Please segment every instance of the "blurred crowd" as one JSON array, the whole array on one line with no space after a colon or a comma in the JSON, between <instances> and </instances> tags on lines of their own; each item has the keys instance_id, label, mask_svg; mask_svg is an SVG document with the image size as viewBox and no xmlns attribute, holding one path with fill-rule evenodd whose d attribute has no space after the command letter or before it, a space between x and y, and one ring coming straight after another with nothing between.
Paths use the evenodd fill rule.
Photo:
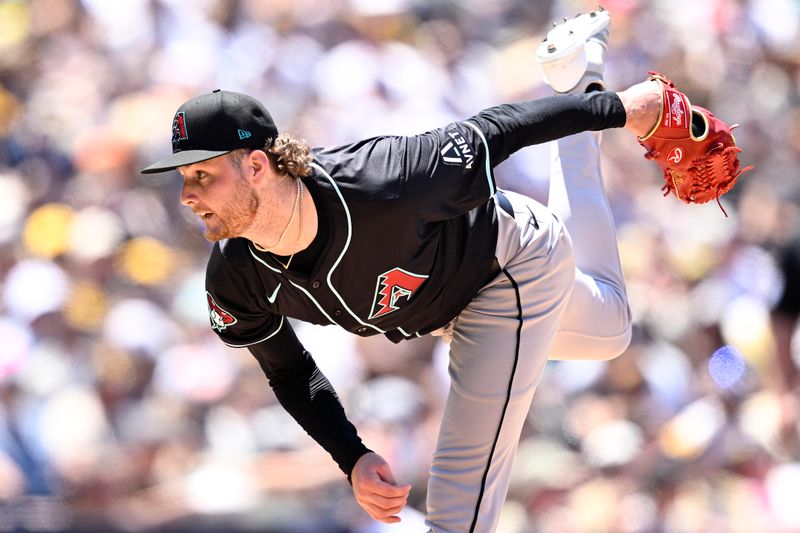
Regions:
<instances>
[{"instance_id":1,"label":"blurred crowd","mask_svg":"<svg viewBox=\"0 0 800 533\"><path fill-rule=\"evenodd\" d=\"M173 112L186 99L218 87L248 93L264 101L281 129L323 147L382 133L412 134L459 120L495 104L547 96L534 51L553 21L595 7L590 1L548 0L5 0L0 3L0 531L252 531L297 533L422 531L427 471L446 388L447 346L430 337L395 345L382 338L357 338L332 328L296 325L299 336L333 384L368 446L387 457L401 481L413 483L410 507L396 527L372 523L354 502L344 475L278 405L261 371L247 351L226 348L210 330L204 292L204 268L210 249L195 218L177 204L181 181L174 173L144 177L137 170L169 152ZM715 203L692 207L660 194L661 175L627 131L604 132L603 167L615 216L635 323L634 340L626 353L612 362L550 362L523 433L500 533L788 533L800 531L800 338L797 320L800 310L800 2L793 0L607 0L613 20L605 78L610 89L623 89L655 70L666 74L697 103L742 126L735 132L744 163L756 165L722 201L727 218ZM535 145L516 154L496 170L500 185L546 200L549 147Z\"/></svg>"}]
</instances>

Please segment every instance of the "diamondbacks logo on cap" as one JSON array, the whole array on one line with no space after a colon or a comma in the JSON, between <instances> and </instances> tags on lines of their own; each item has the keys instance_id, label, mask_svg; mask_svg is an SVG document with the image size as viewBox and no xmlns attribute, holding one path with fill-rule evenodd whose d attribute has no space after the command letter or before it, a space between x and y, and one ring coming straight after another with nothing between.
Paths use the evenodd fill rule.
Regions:
<instances>
[{"instance_id":1,"label":"diamondbacks logo on cap","mask_svg":"<svg viewBox=\"0 0 800 533\"><path fill-rule=\"evenodd\" d=\"M172 132L172 142L173 144L183 140L188 140L188 134L185 121L185 116L184 112L178 112L175 116L173 121Z\"/></svg>"},{"instance_id":2,"label":"diamondbacks logo on cap","mask_svg":"<svg viewBox=\"0 0 800 533\"><path fill-rule=\"evenodd\" d=\"M216 332L221 332L228 327L237 323L237 319L227 311L222 308L216 303L211 295L207 291L207 300L209 311L209 315L212 327Z\"/></svg>"},{"instance_id":3,"label":"diamondbacks logo on cap","mask_svg":"<svg viewBox=\"0 0 800 533\"><path fill-rule=\"evenodd\" d=\"M427 275L414 274L397 267L378 276L372 310L369 319L376 318L393 312L399 309L399 301L404 298L409 301L414 293L428 277Z\"/></svg>"}]
</instances>

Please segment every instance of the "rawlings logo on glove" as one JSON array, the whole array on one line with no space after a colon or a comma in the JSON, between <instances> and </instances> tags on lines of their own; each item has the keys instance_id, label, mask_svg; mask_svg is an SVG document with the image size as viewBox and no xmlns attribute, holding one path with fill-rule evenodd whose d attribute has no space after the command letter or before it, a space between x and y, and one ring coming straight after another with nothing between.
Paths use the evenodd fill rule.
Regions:
<instances>
[{"instance_id":1,"label":"rawlings logo on glove","mask_svg":"<svg viewBox=\"0 0 800 533\"><path fill-rule=\"evenodd\" d=\"M738 124L730 126L703 107L691 105L687 96L676 89L672 82L659 73L650 72L650 78L658 81L662 90L662 105L659 118L652 130L638 141L647 151L646 158L657 162L664 171L665 184L662 189L665 196L672 193L685 203L705 203L715 198L722 210L726 214L718 198L731 189L740 175L754 167L741 168L737 154L742 150L735 145L735 140L731 132Z\"/></svg>"}]
</instances>

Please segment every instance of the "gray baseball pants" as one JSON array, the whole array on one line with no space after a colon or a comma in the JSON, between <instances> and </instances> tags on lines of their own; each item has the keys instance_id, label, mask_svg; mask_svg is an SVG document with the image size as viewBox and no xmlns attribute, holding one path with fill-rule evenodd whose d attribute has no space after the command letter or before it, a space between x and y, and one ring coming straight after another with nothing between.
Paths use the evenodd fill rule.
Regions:
<instances>
[{"instance_id":1,"label":"gray baseball pants","mask_svg":"<svg viewBox=\"0 0 800 533\"><path fill-rule=\"evenodd\" d=\"M599 133L586 132L554 142L548 207L513 192L502 192L504 209L498 207L499 231L496 256L502 270L441 333L450 341L449 371L451 383L432 463L428 492L426 525L435 533L494 532L507 492L511 469L520 434L547 359L610 359L623 352L630 341L630 316L618 254L614 221L605 195L600 167Z\"/></svg>"}]
</instances>

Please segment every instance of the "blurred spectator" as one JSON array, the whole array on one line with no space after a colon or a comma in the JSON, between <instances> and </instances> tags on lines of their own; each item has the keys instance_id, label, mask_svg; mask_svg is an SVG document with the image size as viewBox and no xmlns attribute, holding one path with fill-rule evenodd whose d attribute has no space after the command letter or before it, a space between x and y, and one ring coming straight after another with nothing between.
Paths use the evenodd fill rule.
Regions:
<instances>
[{"instance_id":1,"label":"blurred spectator","mask_svg":"<svg viewBox=\"0 0 800 533\"><path fill-rule=\"evenodd\" d=\"M797 332L800 328L800 232L781 249L779 261L783 282L782 294L772 313L772 323L776 346L776 389L780 393L782 402L782 428L786 452L796 457L800 455L800 427L797 422L800 417L800 336Z\"/></svg>"}]
</instances>

